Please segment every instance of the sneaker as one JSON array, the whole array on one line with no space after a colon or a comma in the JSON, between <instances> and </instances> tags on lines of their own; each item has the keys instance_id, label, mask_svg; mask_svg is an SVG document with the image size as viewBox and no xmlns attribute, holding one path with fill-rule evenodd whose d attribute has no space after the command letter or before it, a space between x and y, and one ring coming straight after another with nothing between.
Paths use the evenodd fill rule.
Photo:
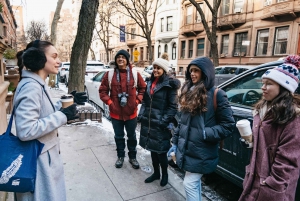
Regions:
<instances>
[{"instance_id":1,"label":"sneaker","mask_svg":"<svg viewBox=\"0 0 300 201\"><path fill-rule=\"evenodd\" d=\"M125 157L119 157L116 162L115 165L116 168L121 168L123 166L124 158Z\"/></svg>"},{"instance_id":2,"label":"sneaker","mask_svg":"<svg viewBox=\"0 0 300 201\"><path fill-rule=\"evenodd\" d=\"M134 169L139 169L139 164L137 160L135 159L129 159L129 161Z\"/></svg>"}]
</instances>

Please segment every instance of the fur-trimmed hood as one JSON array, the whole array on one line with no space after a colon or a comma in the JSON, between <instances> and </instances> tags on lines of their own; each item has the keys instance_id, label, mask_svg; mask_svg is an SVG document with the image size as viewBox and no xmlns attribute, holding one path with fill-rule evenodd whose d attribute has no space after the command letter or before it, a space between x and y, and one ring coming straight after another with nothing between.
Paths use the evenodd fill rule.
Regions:
<instances>
[{"instance_id":1,"label":"fur-trimmed hood","mask_svg":"<svg viewBox=\"0 0 300 201\"><path fill-rule=\"evenodd\" d=\"M178 79L170 77L169 79L169 83L172 88L176 89L180 89L181 85L181 83Z\"/></svg>"}]
</instances>

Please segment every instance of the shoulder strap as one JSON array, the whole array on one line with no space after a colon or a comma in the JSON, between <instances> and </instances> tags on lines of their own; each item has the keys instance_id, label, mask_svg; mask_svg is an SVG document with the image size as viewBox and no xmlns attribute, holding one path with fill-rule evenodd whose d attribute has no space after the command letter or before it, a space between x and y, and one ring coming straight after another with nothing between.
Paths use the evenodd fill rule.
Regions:
<instances>
[{"instance_id":1,"label":"shoulder strap","mask_svg":"<svg viewBox=\"0 0 300 201\"><path fill-rule=\"evenodd\" d=\"M137 88L138 77L137 73L138 73L136 70L132 69L132 73L134 81L134 87Z\"/></svg>"},{"instance_id":2,"label":"shoulder strap","mask_svg":"<svg viewBox=\"0 0 300 201\"><path fill-rule=\"evenodd\" d=\"M114 74L114 70L109 70L108 73L108 79L109 85L109 89L111 89L111 86L112 78Z\"/></svg>"},{"instance_id":3,"label":"shoulder strap","mask_svg":"<svg viewBox=\"0 0 300 201\"><path fill-rule=\"evenodd\" d=\"M137 88L137 82L138 78L137 74L138 72L136 70L132 69L132 73L134 81L134 87ZM110 70L109 72L108 70L108 77L109 87L111 90L111 84L114 73L114 70Z\"/></svg>"},{"instance_id":4,"label":"shoulder strap","mask_svg":"<svg viewBox=\"0 0 300 201\"><path fill-rule=\"evenodd\" d=\"M218 88L215 88L214 92L213 101L214 106L214 110L216 113L217 105L217 96Z\"/></svg>"},{"instance_id":5,"label":"shoulder strap","mask_svg":"<svg viewBox=\"0 0 300 201\"><path fill-rule=\"evenodd\" d=\"M215 88L214 93L213 100L214 108L214 112L216 112L217 106L217 96L218 88ZM221 145L219 147L221 151L223 149L224 141L225 140L221 140L219 145Z\"/></svg>"}]
</instances>

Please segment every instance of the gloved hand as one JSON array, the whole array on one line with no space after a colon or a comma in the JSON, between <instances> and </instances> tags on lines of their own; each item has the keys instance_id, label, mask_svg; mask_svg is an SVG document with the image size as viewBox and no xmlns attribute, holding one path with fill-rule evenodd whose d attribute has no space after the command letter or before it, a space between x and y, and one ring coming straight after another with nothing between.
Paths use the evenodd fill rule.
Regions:
<instances>
[{"instance_id":1,"label":"gloved hand","mask_svg":"<svg viewBox=\"0 0 300 201\"><path fill-rule=\"evenodd\" d=\"M87 103L87 97L86 92L76 92L76 90L73 91L69 94L72 94L74 98L74 102L78 104L79 105L84 105L85 103L86 101Z\"/></svg>"},{"instance_id":2,"label":"gloved hand","mask_svg":"<svg viewBox=\"0 0 300 201\"><path fill-rule=\"evenodd\" d=\"M66 115L67 119L67 121L72 120L79 118L78 112L76 108L76 104L73 104L65 108L61 108L60 111Z\"/></svg>"},{"instance_id":3,"label":"gloved hand","mask_svg":"<svg viewBox=\"0 0 300 201\"><path fill-rule=\"evenodd\" d=\"M169 157L172 155L170 155L173 151L176 155L177 148L177 145L174 145L174 143L167 153L167 156Z\"/></svg>"},{"instance_id":4,"label":"gloved hand","mask_svg":"<svg viewBox=\"0 0 300 201\"><path fill-rule=\"evenodd\" d=\"M248 142L248 141L242 138L239 138L240 143L243 147L248 148L252 148L253 146L253 144Z\"/></svg>"}]
</instances>

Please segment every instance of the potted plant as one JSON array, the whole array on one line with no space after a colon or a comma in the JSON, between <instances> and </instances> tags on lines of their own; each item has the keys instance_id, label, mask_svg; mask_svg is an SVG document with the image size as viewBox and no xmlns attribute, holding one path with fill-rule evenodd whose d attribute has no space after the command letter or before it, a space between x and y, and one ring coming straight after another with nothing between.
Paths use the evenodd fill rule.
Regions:
<instances>
[{"instance_id":1,"label":"potted plant","mask_svg":"<svg viewBox=\"0 0 300 201\"><path fill-rule=\"evenodd\" d=\"M15 49L9 48L8 48L4 51L3 56L6 60L5 61L7 65L17 65L16 53L17 53Z\"/></svg>"}]
</instances>

